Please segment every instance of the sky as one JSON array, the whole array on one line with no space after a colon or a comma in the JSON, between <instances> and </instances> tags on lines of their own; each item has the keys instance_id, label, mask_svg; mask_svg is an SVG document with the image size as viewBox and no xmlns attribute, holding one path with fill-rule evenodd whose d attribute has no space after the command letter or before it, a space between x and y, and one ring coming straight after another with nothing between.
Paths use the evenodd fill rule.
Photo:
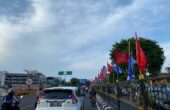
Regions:
<instances>
[{"instance_id":1,"label":"sky","mask_svg":"<svg viewBox=\"0 0 170 110\"><path fill-rule=\"evenodd\" d=\"M43 73L47 76L57 76L58 71L73 71L73 76L67 76L67 79L74 77L93 79L100 71L103 65L106 65L109 60L109 53L114 43L124 39L134 37L134 33L137 32L138 36L157 41L160 46L164 50L166 59L162 69L170 65L170 33L169 29L170 25L170 0L155 0L154 2L151 0L0 0L0 71L17 72L24 73L23 69L36 70Z\"/></svg>"}]
</instances>

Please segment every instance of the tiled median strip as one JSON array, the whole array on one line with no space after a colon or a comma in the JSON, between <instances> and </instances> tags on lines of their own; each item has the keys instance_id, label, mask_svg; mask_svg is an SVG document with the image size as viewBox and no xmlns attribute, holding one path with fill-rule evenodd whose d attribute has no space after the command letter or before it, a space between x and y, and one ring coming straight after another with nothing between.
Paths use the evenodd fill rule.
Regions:
<instances>
[{"instance_id":1,"label":"tiled median strip","mask_svg":"<svg viewBox=\"0 0 170 110\"><path fill-rule=\"evenodd\" d=\"M97 102L102 106L99 108L103 108L99 110L115 110L111 107L105 102L103 100L98 94L97 96Z\"/></svg>"}]
</instances>

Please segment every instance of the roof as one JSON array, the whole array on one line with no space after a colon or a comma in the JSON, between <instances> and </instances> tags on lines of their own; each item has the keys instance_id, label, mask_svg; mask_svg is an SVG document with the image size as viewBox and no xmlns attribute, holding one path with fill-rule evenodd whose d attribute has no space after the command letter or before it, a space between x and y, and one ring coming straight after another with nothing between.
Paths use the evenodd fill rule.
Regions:
<instances>
[{"instance_id":1,"label":"roof","mask_svg":"<svg viewBox=\"0 0 170 110\"><path fill-rule=\"evenodd\" d=\"M75 90L79 89L76 87L64 86L62 87L54 87L46 88L43 90L47 90L60 89L64 89Z\"/></svg>"}]
</instances>

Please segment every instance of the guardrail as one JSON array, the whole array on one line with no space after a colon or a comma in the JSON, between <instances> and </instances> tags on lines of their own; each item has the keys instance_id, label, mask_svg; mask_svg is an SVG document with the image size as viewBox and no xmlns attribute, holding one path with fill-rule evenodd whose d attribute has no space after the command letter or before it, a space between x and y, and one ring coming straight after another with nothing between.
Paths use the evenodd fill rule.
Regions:
<instances>
[{"instance_id":1,"label":"guardrail","mask_svg":"<svg viewBox=\"0 0 170 110\"><path fill-rule=\"evenodd\" d=\"M108 102L111 106L117 110L170 110L170 78L156 78L158 79L141 80L130 82L120 82L111 84L103 85L94 85L98 93L103 99L104 100Z\"/></svg>"}]
</instances>

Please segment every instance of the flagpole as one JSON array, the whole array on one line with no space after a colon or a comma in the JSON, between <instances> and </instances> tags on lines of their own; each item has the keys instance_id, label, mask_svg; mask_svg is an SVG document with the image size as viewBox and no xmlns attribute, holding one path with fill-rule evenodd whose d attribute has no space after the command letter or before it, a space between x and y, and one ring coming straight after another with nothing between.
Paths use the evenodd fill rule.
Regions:
<instances>
[{"instance_id":1,"label":"flagpole","mask_svg":"<svg viewBox=\"0 0 170 110\"><path fill-rule=\"evenodd\" d=\"M131 52L130 43L130 39L129 41L129 56L130 58L131 53L130 50ZM130 90L129 88L130 92L130 102L131 100L131 81L130 84ZM128 73L127 72L127 74L128 74ZM128 76L129 78L129 75Z\"/></svg>"},{"instance_id":2,"label":"flagpole","mask_svg":"<svg viewBox=\"0 0 170 110\"><path fill-rule=\"evenodd\" d=\"M131 54L130 50L131 52L130 43L130 39L128 43L129 45L129 58ZM128 73L127 72L127 74L128 74ZM129 77L129 76L128 75L128 77Z\"/></svg>"},{"instance_id":3,"label":"flagpole","mask_svg":"<svg viewBox=\"0 0 170 110\"><path fill-rule=\"evenodd\" d=\"M112 68L113 80L113 84L114 82L114 75L113 71L114 73L113 68L113 61L112 59L111 66L112 64Z\"/></svg>"},{"instance_id":4,"label":"flagpole","mask_svg":"<svg viewBox=\"0 0 170 110\"><path fill-rule=\"evenodd\" d=\"M129 43L129 55L131 54L130 50L131 52L130 47L130 40Z\"/></svg>"},{"instance_id":5,"label":"flagpole","mask_svg":"<svg viewBox=\"0 0 170 110\"><path fill-rule=\"evenodd\" d=\"M130 50L131 52L130 43L130 39L128 43L129 45L128 46L129 50L128 48L129 54L129 58L131 54ZM127 71L128 79L129 77L128 73Z\"/></svg>"}]
</instances>

